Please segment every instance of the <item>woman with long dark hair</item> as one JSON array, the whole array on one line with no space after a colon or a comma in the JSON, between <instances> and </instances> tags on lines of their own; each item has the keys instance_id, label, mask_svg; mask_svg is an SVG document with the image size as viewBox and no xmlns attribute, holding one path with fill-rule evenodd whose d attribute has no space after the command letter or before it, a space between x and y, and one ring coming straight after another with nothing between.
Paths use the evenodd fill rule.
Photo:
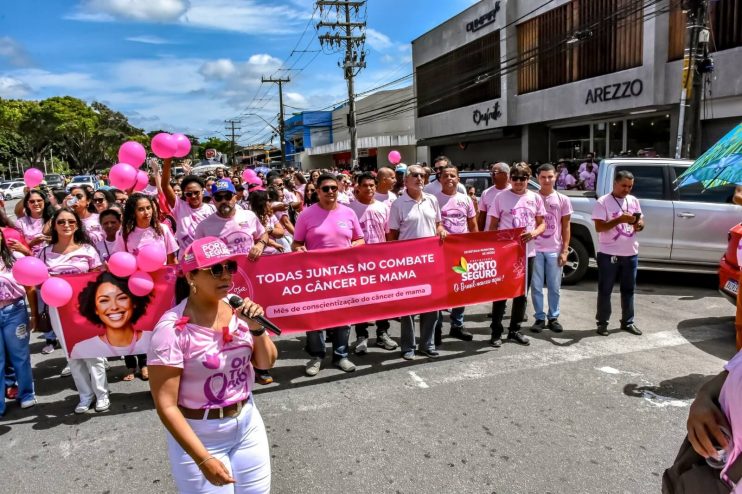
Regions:
<instances>
[{"instance_id":1,"label":"woman with long dark hair","mask_svg":"<svg viewBox=\"0 0 742 494\"><path fill-rule=\"evenodd\" d=\"M294 231L294 225L291 221L288 213L284 210L279 210L274 208L274 205L283 205L283 189L278 189L271 187L267 189L268 199L270 202L272 211L283 227L286 233L288 233L293 239Z\"/></svg>"},{"instance_id":2,"label":"woman with long dark hair","mask_svg":"<svg viewBox=\"0 0 742 494\"><path fill-rule=\"evenodd\" d=\"M2 391L0 395L0 417L5 413L6 377L6 364L11 363L15 376L10 379L15 381L17 390L15 398L20 404L21 408L28 408L34 406L36 402L30 358L29 342L30 331L26 300L27 295L33 316L30 322L34 327L36 323L36 296L34 287L25 288L16 281L12 273L12 267L17 257L24 257L19 253L13 253L8 246L4 234L0 228L0 387Z\"/></svg>"},{"instance_id":3,"label":"woman with long dark hair","mask_svg":"<svg viewBox=\"0 0 742 494\"><path fill-rule=\"evenodd\" d=\"M64 206L73 209L81 221L80 228L84 230L93 244L102 241L105 235L99 222L99 216L92 204L93 194L89 188L82 186L76 186L71 188L68 197L65 199Z\"/></svg>"},{"instance_id":4,"label":"woman with long dark hair","mask_svg":"<svg viewBox=\"0 0 742 494\"><path fill-rule=\"evenodd\" d=\"M116 199L114 195L110 190L104 189L98 189L93 194L92 201L95 211L99 214L104 211L108 209L116 203Z\"/></svg>"},{"instance_id":5,"label":"woman with long dark hair","mask_svg":"<svg viewBox=\"0 0 742 494\"><path fill-rule=\"evenodd\" d=\"M54 213L54 209L46 194L40 190L32 189L23 198L24 215L16 221L16 226L23 236L31 251L22 252L26 255L37 255L47 244L50 238L50 221Z\"/></svg>"}]
</instances>

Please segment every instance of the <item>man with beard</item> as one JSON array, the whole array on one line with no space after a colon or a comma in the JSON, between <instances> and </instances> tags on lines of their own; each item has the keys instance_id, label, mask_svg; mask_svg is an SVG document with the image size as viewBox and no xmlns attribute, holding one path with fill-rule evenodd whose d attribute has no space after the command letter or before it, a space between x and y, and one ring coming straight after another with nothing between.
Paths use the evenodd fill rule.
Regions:
<instances>
[{"instance_id":1,"label":"man with beard","mask_svg":"<svg viewBox=\"0 0 742 494\"><path fill-rule=\"evenodd\" d=\"M227 246L232 254L248 254L249 259L254 260L261 255L269 239L269 235L255 214L251 211L241 209L236 207L236 191L230 179L222 179L215 182L212 187L212 193L213 203L216 208L216 213L208 217L197 226L194 240L205 237L216 237L222 240Z\"/></svg>"}]
</instances>

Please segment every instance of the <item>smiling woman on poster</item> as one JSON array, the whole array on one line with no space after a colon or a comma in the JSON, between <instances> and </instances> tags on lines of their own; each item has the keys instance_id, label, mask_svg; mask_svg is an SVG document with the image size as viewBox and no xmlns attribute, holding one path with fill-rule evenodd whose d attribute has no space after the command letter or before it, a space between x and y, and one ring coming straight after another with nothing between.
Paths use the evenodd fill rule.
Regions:
<instances>
[{"instance_id":1,"label":"smiling woman on poster","mask_svg":"<svg viewBox=\"0 0 742 494\"><path fill-rule=\"evenodd\" d=\"M71 358L88 358L98 356L120 356L147 353L152 331L142 331L134 328L134 324L143 316L150 301L150 296L136 296L130 291L126 280L115 276L109 272L102 272L95 281L90 282L79 295L78 300L81 314L93 324L97 326L103 326L105 330L103 333L79 342L72 349Z\"/></svg>"}]
</instances>

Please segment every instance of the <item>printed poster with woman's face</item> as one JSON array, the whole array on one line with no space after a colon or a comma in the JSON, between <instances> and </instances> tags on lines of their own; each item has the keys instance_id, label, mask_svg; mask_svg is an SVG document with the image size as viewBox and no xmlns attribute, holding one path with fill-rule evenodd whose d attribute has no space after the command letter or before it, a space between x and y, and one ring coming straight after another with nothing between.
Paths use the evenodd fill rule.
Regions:
<instances>
[{"instance_id":1,"label":"printed poster with woman's face","mask_svg":"<svg viewBox=\"0 0 742 494\"><path fill-rule=\"evenodd\" d=\"M72 286L74 296L69 303L56 309L50 307L50 317L54 330L61 341L69 358L82 358L105 357L146 354L149 348L152 331L162 315L174 306L176 273L176 267L169 266L151 274L154 282L154 289L146 296L135 296L128 287L128 278L119 278L106 271L61 276Z\"/></svg>"}]
</instances>

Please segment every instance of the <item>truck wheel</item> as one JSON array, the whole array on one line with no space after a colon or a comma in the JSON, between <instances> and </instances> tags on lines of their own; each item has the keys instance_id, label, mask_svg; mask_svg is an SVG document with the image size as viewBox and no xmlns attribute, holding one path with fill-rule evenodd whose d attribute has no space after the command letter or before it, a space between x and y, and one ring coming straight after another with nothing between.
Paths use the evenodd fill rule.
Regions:
<instances>
[{"instance_id":1,"label":"truck wheel","mask_svg":"<svg viewBox=\"0 0 742 494\"><path fill-rule=\"evenodd\" d=\"M563 268L563 275L562 284L569 285L575 284L583 278L588 268L589 260L589 254L586 248L580 239L573 237L570 242L568 253L567 262Z\"/></svg>"}]
</instances>

